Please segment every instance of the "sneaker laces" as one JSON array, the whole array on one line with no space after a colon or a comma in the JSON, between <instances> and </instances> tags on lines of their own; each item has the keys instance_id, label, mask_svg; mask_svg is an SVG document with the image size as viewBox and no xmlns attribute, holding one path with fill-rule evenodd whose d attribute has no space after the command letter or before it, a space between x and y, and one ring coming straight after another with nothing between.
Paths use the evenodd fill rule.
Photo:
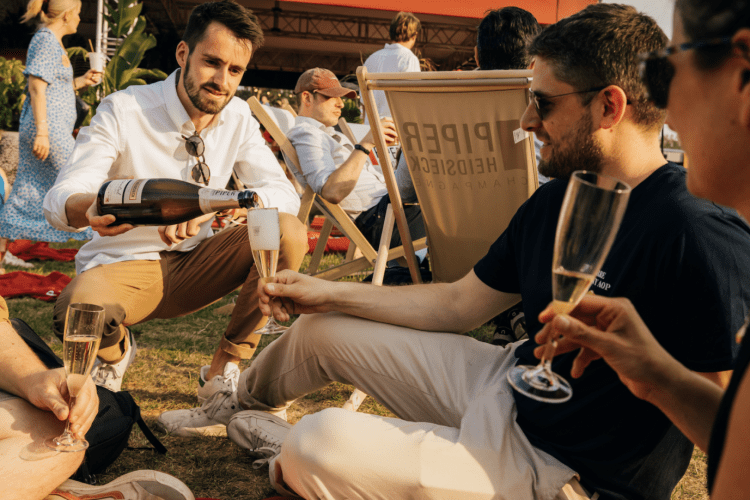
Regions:
<instances>
[{"instance_id":1,"label":"sneaker laces","mask_svg":"<svg viewBox=\"0 0 750 500\"><path fill-rule=\"evenodd\" d=\"M262 447L257 449L252 453L263 456L252 463L253 469L259 469L268 464L274 457L278 455L279 450L271 447Z\"/></svg>"},{"instance_id":2,"label":"sneaker laces","mask_svg":"<svg viewBox=\"0 0 750 500\"><path fill-rule=\"evenodd\" d=\"M240 371L238 369L234 370L225 370L223 375L224 383L232 392L236 391L238 387Z\"/></svg>"},{"instance_id":3,"label":"sneaker laces","mask_svg":"<svg viewBox=\"0 0 750 500\"><path fill-rule=\"evenodd\" d=\"M120 377L114 365L103 363L96 367L96 372L92 376L93 380L96 385L101 385L105 384L109 380L114 380Z\"/></svg>"},{"instance_id":4,"label":"sneaker laces","mask_svg":"<svg viewBox=\"0 0 750 500\"><path fill-rule=\"evenodd\" d=\"M217 412L224 408L228 399L231 404L233 391L229 390L227 387L223 387L218 391L214 393L209 397L208 397L203 405L200 409L210 418L213 419Z\"/></svg>"}]
</instances>

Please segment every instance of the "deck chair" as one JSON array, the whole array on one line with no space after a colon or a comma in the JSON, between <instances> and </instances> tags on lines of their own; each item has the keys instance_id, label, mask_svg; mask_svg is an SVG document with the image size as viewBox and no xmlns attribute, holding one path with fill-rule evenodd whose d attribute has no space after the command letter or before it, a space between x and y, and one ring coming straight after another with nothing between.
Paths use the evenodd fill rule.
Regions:
<instances>
[{"instance_id":1,"label":"deck chair","mask_svg":"<svg viewBox=\"0 0 750 500\"><path fill-rule=\"evenodd\" d=\"M488 250L490 246L504 230L520 205L525 202L538 186L533 137L520 129L520 119L528 104L531 70L495 71L404 73L368 73L364 66L357 69L360 89L368 115L374 117L370 122L373 134L381 140L383 135L373 98L373 90L383 90L387 97L415 187L425 222L434 281L451 282L461 279Z\"/></svg>"},{"instance_id":2,"label":"deck chair","mask_svg":"<svg viewBox=\"0 0 750 500\"><path fill-rule=\"evenodd\" d=\"M327 223L321 231L319 243L327 241L331 229L334 225L355 245L360 249L363 257L317 272L317 266L322 255L322 248L319 255L317 246L307 270L308 274L324 279L333 280L350 275L374 266L378 258L378 252L361 233L352 220L340 206L329 202L314 193L308 185L303 193L301 206L298 217L302 222L306 222L313 204L318 207L326 218ZM301 174L299 159L293 146L284 133L271 117L266 109L254 96L247 101L253 113L270 134L279 146L289 166ZM404 247L400 246L387 251L387 255L383 257L387 260L395 259L405 255ZM414 243L419 249L427 246L423 238Z\"/></svg>"}]
</instances>

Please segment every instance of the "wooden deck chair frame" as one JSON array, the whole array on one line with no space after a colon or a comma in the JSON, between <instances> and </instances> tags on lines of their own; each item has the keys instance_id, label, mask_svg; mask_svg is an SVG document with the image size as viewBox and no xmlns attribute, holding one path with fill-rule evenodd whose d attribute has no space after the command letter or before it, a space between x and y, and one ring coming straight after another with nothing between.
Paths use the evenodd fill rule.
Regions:
<instances>
[{"instance_id":1,"label":"wooden deck chair frame","mask_svg":"<svg viewBox=\"0 0 750 500\"><path fill-rule=\"evenodd\" d=\"M383 133L377 109L374 103L374 91L378 90L385 91L389 100L395 98L397 93L446 93L467 95L466 99L479 98L477 92L489 92L509 90L528 89L531 81L531 70L519 70L458 72L393 73L368 73L366 67L360 66L357 71L360 90L366 111L371 118L370 125L375 138L381 165L384 165L383 172L390 189L397 190L395 178L386 154ZM532 136L520 130L520 139L515 140L523 148L526 190L517 195L528 198L538 186ZM403 136L398 112L394 109L393 116L398 132ZM429 238L430 227L425 208L425 200L420 199L425 217L425 224ZM409 233L401 231L404 246L408 248ZM442 275L436 273L433 261L433 277L437 280L443 280ZM398 212L396 216L397 224L405 224L405 220L399 220ZM500 156L499 149L489 155ZM444 281L455 281L454 276ZM461 273L469 272L468 269L462 269ZM509 218L512 214L506 215L507 211L502 213ZM527 93L525 97L527 104L529 97ZM483 242L489 247L490 242ZM521 127L517 124L513 129ZM435 240L432 245L440 242Z\"/></svg>"},{"instance_id":2,"label":"wooden deck chair frame","mask_svg":"<svg viewBox=\"0 0 750 500\"><path fill-rule=\"evenodd\" d=\"M359 248L363 256L317 273L317 262L310 261L313 266L308 267L308 274L324 279L333 280L359 272L374 266L378 257L378 253L356 226L354 222L339 205L333 204L318 196L307 186L301 200L301 207L297 217L306 224L311 209L314 203L331 223L323 228L328 234L321 233L319 240L326 241L334 224L351 242ZM256 98L251 96L247 101L254 115L266 129L276 142L293 169L301 173L300 163L295 148ZM396 259L405 255L404 247L400 246L389 250L387 255L386 260ZM424 248L426 244L424 238L415 242L418 248Z\"/></svg>"}]
</instances>

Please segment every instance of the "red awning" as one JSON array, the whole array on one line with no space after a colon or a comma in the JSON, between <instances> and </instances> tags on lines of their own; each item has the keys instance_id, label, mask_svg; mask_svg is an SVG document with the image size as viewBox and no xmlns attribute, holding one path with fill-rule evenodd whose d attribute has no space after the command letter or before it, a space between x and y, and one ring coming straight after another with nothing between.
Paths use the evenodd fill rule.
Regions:
<instances>
[{"instance_id":1,"label":"red awning","mask_svg":"<svg viewBox=\"0 0 750 500\"><path fill-rule=\"evenodd\" d=\"M417 14L429 14L482 19L487 10L500 8L508 6L519 6L531 12L541 24L551 24L584 8L588 5L597 3L597 0L525 0L521 3L517 0L412 0L406 4L401 0L381 0L375 4L370 0L295 0L296 2L323 5L330 5L355 8L395 11L405 10Z\"/></svg>"}]
</instances>

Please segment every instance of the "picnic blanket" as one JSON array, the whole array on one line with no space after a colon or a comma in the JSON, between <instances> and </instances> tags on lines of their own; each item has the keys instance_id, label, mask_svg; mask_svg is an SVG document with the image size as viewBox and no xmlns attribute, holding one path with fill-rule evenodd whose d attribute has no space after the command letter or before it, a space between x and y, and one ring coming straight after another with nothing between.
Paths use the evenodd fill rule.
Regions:
<instances>
[{"instance_id":1,"label":"picnic blanket","mask_svg":"<svg viewBox=\"0 0 750 500\"><path fill-rule=\"evenodd\" d=\"M67 262L74 260L78 250L76 249L60 249L50 248L48 242L39 242L33 243L29 240L16 240L8 243L7 250L16 257L25 261L34 260L51 260Z\"/></svg>"},{"instance_id":2,"label":"picnic blanket","mask_svg":"<svg viewBox=\"0 0 750 500\"><path fill-rule=\"evenodd\" d=\"M63 288L71 281L70 277L62 273L55 271L46 276L30 273L23 271L16 271L0 275L0 297L9 298L24 296L30 296L37 299L49 302L56 300Z\"/></svg>"},{"instance_id":3,"label":"picnic blanket","mask_svg":"<svg viewBox=\"0 0 750 500\"><path fill-rule=\"evenodd\" d=\"M344 253L348 250L350 241L334 226L330 236L326 244L325 251L326 253L339 252ZM315 216L310 225L310 230L308 232L308 242L309 248L308 253L313 253L318 241L325 218L321 216Z\"/></svg>"}]
</instances>

